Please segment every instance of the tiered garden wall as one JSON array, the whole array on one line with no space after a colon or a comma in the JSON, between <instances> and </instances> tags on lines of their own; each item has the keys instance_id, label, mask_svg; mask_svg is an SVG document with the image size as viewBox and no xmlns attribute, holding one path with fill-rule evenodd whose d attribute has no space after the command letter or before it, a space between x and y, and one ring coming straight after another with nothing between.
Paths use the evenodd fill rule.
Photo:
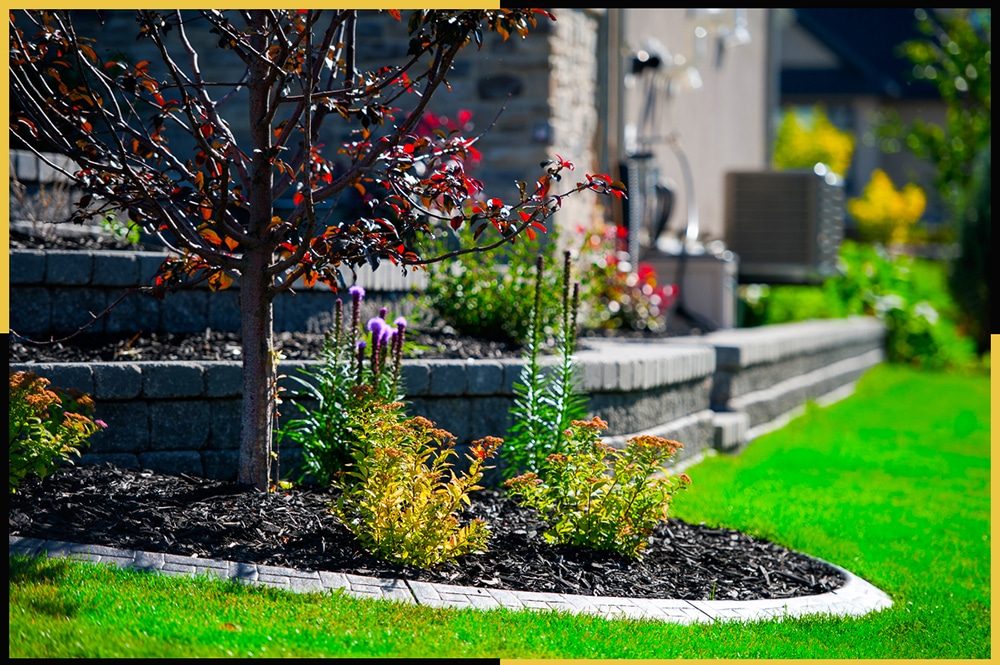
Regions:
<instances>
[{"instance_id":1,"label":"tiered garden wall","mask_svg":"<svg viewBox=\"0 0 1000 665\"><path fill-rule=\"evenodd\" d=\"M576 359L591 411L609 422L608 441L618 445L634 434L651 433L682 441L686 446L677 461L689 460L709 450L737 451L756 436L783 423L809 400L831 399L847 394L863 372L884 359L885 328L872 318L854 318L722 331L697 337L677 337L654 341L584 340ZM58 385L91 393L98 405L97 416L109 424L108 429L94 436L82 462L112 461L118 464L222 478L234 478L239 440L241 365L236 360L205 362L129 362L10 365L11 371L30 368ZM11 252L11 328L38 336L69 331L121 294L122 288L155 270L162 256L116 252ZM462 445L485 435L503 435L509 424L508 414L522 361L510 360L405 360L404 380L411 413L424 415L455 434ZM238 330L236 295L195 290L158 300L136 294L131 309L114 312L103 325L106 331L163 331ZM331 311L334 295L328 290L315 289L277 300L277 330L315 329ZM391 299L420 285L416 281L387 281L389 271L359 275L360 284ZM293 469L301 461L301 450L282 449L281 469ZM279 368L283 375L300 375L296 369L312 363L285 361ZM285 418L295 409L286 404Z\"/></svg>"}]
</instances>

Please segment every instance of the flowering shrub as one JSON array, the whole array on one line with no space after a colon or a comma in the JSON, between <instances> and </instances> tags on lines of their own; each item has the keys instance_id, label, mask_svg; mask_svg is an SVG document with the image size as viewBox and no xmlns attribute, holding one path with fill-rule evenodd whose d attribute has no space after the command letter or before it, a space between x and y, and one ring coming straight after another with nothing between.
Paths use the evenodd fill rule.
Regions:
<instances>
[{"instance_id":1,"label":"flowering shrub","mask_svg":"<svg viewBox=\"0 0 1000 665\"><path fill-rule=\"evenodd\" d=\"M668 310L679 294L676 285L660 283L656 271L648 264L641 262L633 272L628 261L628 252L619 247L624 241L625 228L611 225L602 225L585 233L581 253L581 267L585 325L590 328L646 330L658 332L665 328Z\"/></svg>"},{"instance_id":2,"label":"flowering shrub","mask_svg":"<svg viewBox=\"0 0 1000 665\"><path fill-rule=\"evenodd\" d=\"M832 279L832 287L841 301L853 303L851 312L877 316L888 328L887 353L889 361L906 363L919 368L933 369L972 370L976 366L975 343L957 328L958 309L947 288L944 265L903 255L892 258L882 247L846 242L841 247L842 277Z\"/></svg>"},{"instance_id":3,"label":"flowering shrub","mask_svg":"<svg viewBox=\"0 0 1000 665\"><path fill-rule=\"evenodd\" d=\"M358 386L351 392L357 406L350 415L350 425L356 432L348 471L335 475L335 485L343 492L331 509L369 551L378 556L421 567L431 567L468 553L486 550L489 532L485 523L478 519L461 526L457 514L470 503L469 492L479 489L486 459L495 454L503 440L489 436L472 444L468 474L455 475L449 458L458 455L454 450L454 436L421 416L403 420L401 403L388 401L376 394L370 386Z\"/></svg>"},{"instance_id":4,"label":"flowering shrub","mask_svg":"<svg viewBox=\"0 0 1000 665\"><path fill-rule=\"evenodd\" d=\"M50 380L24 371L9 374L9 490L13 494L23 478L33 473L43 478L52 473L60 461L70 462L73 455L80 455L79 449L93 433L107 426L103 421L89 418L96 406L89 396L74 390L64 390L50 386Z\"/></svg>"},{"instance_id":5,"label":"flowering shrub","mask_svg":"<svg viewBox=\"0 0 1000 665\"><path fill-rule=\"evenodd\" d=\"M897 190L889 176L882 169L875 169L869 182L865 187L861 197L850 199L847 203L847 210L857 223L860 239L865 242L896 243L904 243L908 241L911 229L919 220L924 212L927 200L923 189L914 183L907 183L901 190Z\"/></svg>"},{"instance_id":6,"label":"flowering shrub","mask_svg":"<svg viewBox=\"0 0 1000 665\"><path fill-rule=\"evenodd\" d=\"M812 109L811 122L805 123L794 110L789 110L784 113L777 133L773 159L774 166L778 169L813 169L816 163L825 164L832 172L842 177L846 175L852 159L855 142L853 135L849 132L838 129L830 120L822 106L818 105Z\"/></svg>"},{"instance_id":7,"label":"flowering shrub","mask_svg":"<svg viewBox=\"0 0 1000 665\"><path fill-rule=\"evenodd\" d=\"M629 439L624 449L620 450L601 442L600 433L608 424L595 416L590 421L573 421L567 432L566 452L549 455L540 473L529 472L505 481L505 488L522 503L539 511L548 522L549 528L543 535L550 543L575 545L613 551L637 558L648 543L647 539L659 521L667 518L670 497L692 482L686 474L666 476L662 464L682 447L681 443L653 436L639 436Z\"/></svg>"},{"instance_id":8,"label":"flowering shrub","mask_svg":"<svg viewBox=\"0 0 1000 665\"><path fill-rule=\"evenodd\" d=\"M417 137L436 137L440 139L445 139L452 135L460 133L465 134L469 133L473 128L471 111L462 109L458 111L454 120L445 115L436 115L429 111L423 113L413 131ZM470 145L464 158L454 157L465 165L472 167L476 166L481 160L481 153Z\"/></svg>"},{"instance_id":9,"label":"flowering shrub","mask_svg":"<svg viewBox=\"0 0 1000 665\"><path fill-rule=\"evenodd\" d=\"M366 384L380 397L389 401L401 399L401 367L407 322L401 316L391 324L387 323L385 307L365 325L370 337L368 342L362 336L360 306L365 294L363 287L354 286L349 289L352 300L351 318L344 322L342 300L335 301L333 329L327 333L321 357L321 363L316 370L299 370L312 381L292 377L303 389L291 399L304 417L289 420L278 433L279 445L286 437L302 446L306 471L322 484L329 484L332 476L350 461L350 451L357 435L350 425L352 411L360 407L351 395L352 388Z\"/></svg>"}]
</instances>

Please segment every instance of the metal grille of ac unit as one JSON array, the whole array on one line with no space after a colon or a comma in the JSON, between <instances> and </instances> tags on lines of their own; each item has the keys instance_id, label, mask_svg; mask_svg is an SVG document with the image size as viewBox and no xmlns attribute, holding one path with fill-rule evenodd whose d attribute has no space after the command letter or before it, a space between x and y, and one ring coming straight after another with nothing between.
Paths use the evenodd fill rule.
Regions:
<instances>
[{"instance_id":1,"label":"metal grille of ac unit","mask_svg":"<svg viewBox=\"0 0 1000 665\"><path fill-rule=\"evenodd\" d=\"M738 254L740 261L739 278L741 282L799 283L815 283L834 273L844 225L844 195L842 185L809 171L783 171L779 172L733 172L726 175L726 238L728 247Z\"/></svg>"}]
</instances>

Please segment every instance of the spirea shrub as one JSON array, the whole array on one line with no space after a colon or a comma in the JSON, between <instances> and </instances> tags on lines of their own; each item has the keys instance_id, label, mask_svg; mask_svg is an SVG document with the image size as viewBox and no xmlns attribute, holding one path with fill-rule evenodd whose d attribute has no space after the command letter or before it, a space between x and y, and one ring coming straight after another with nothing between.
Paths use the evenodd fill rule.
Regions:
<instances>
[{"instance_id":1,"label":"spirea shrub","mask_svg":"<svg viewBox=\"0 0 1000 665\"><path fill-rule=\"evenodd\" d=\"M29 372L10 373L9 383L9 490L12 494L27 475L34 474L43 478L55 471L60 462L71 462L73 456L79 456L81 447L87 444L90 436L107 425L102 421L90 419L96 405L89 396L74 390L66 390L51 386L49 380Z\"/></svg>"},{"instance_id":2,"label":"spirea shrub","mask_svg":"<svg viewBox=\"0 0 1000 665\"><path fill-rule=\"evenodd\" d=\"M384 400L368 386L360 386L351 391L358 406L353 412L350 427L355 430L355 443L351 449L351 462L345 471L335 476L334 484L342 493L330 509L370 552L382 558L420 567L432 567L465 554L486 551L490 531L482 520L473 520L463 525L460 521L461 511L470 504L469 493L479 489L486 460L494 455L503 441L490 436L472 443L468 472L456 474L451 459L456 456L454 436L423 417L404 418L401 403Z\"/></svg>"},{"instance_id":3,"label":"spirea shrub","mask_svg":"<svg viewBox=\"0 0 1000 665\"><path fill-rule=\"evenodd\" d=\"M573 421L566 434L566 452L549 455L540 473L528 472L504 482L508 492L522 504L538 511L550 526L543 535L549 543L574 545L613 551L632 557L640 556L655 526L668 516L669 502L676 492L687 487L691 481L686 474L668 475L663 465L682 447L680 443L659 437L643 435L630 438L622 450L601 442L600 432L608 426L601 418L595 417L586 421Z\"/></svg>"}]
</instances>

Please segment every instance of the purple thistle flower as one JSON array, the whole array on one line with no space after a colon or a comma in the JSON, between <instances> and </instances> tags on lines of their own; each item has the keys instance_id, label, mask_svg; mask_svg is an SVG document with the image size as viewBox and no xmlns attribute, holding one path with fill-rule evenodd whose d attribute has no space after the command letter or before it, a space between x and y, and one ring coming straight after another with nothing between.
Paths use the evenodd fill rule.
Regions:
<instances>
[{"instance_id":1,"label":"purple thistle flower","mask_svg":"<svg viewBox=\"0 0 1000 665\"><path fill-rule=\"evenodd\" d=\"M367 324L367 328L372 334L372 339L373 343L382 346L387 343L395 331L391 327L386 321L378 316L369 320Z\"/></svg>"}]
</instances>

